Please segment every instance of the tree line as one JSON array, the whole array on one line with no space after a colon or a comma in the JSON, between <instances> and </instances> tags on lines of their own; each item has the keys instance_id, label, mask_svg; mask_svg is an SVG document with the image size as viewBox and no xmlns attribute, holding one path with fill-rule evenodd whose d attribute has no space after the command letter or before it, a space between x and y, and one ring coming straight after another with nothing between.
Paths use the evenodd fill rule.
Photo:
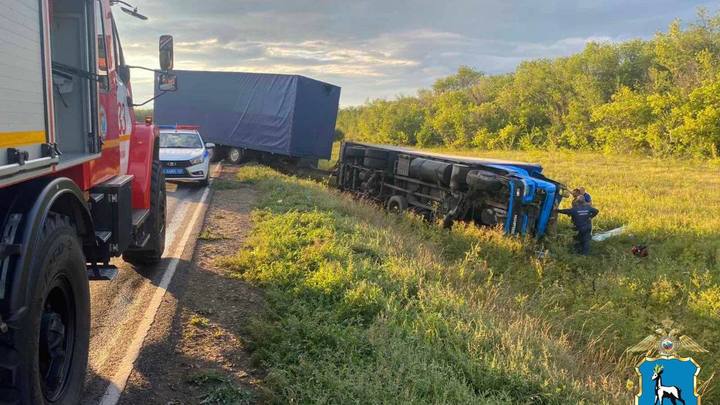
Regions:
<instances>
[{"instance_id":1,"label":"tree line","mask_svg":"<svg viewBox=\"0 0 720 405\"><path fill-rule=\"evenodd\" d=\"M567 57L524 61L510 74L489 75L467 66L461 66L456 74L437 80L431 88L418 91L417 96L402 96L392 100L372 100L361 106L344 108L339 112L337 134L348 139L378 143L459 148L505 149L554 149L599 150L617 152L638 152L661 156L688 156L717 159L720 155L720 13L712 14L700 9L696 21L686 26L675 20L666 31L658 33L650 40L632 40L620 43L588 43L582 52Z\"/></svg>"}]
</instances>

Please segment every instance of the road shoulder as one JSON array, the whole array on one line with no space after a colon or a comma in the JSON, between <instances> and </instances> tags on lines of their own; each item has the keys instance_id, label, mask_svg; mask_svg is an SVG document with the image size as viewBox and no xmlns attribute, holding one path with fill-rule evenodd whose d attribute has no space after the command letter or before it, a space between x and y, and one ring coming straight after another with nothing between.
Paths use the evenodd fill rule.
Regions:
<instances>
[{"instance_id":1,"label":"road shoulder","mask_svg":"<svg viewBox=\"0 0 720 405\"><path fill-rule=\"evenodd\" d=\"M251 227L250 212L256 197L255 191L249 186L233 181L236 169L228 166L223 172L216 184L206 218L192 257L187 252L165 297L120 401L123 404L151 403L156 404L229 403L247 403L256 398L257 385L263 374L254 367L246 349L247 326L263 307L263 299L259 290L227 274L213 263L215 258L234 253L241 248Z\"/></svg>"}]
</instances>

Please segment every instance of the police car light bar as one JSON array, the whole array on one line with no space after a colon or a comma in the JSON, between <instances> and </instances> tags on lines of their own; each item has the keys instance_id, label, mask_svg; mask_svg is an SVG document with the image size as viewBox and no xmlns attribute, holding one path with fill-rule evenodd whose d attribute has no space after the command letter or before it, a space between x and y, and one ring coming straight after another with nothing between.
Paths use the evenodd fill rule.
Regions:
<instances>
[{"instance_id":1,"label":"police car light bar","mask_svg":"<svg viewBox=\"0 0 720 405\"><path fill-rule=\"evenodd\" d=\"M199 130L200 127L196 125L158 125L159 129L163 129L184 130Z\"/></svg>"}]
</instances>

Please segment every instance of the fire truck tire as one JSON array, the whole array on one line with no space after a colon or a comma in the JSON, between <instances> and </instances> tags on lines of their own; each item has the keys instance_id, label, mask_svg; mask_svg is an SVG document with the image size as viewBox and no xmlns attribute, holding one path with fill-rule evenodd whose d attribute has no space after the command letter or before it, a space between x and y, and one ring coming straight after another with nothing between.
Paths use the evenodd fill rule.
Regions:
<instances>
[{"instance_id":1,"label":"fire truck tire","mask_svg":"<svg viewBox=\"0 0 720 405\"><path fill-rule=\"evenodd\" d=\"M244 151L240 148L229 148L227 152L227 160L229 163L237 165L240 164L243 159L244 155Z\"/></svg>"},{"instance_id":2,"label":"fire truck tire","mask_svg":"<svg viewBox=\"0 0 720 405\"><path fill-rule=\"evenodd\" d=\"M404 212L408 207L408 203L406 198L398 195L394 195L389 198L387 202L386 207L387 211L398 214Z\"/></svg>"},{"instance_id":3,"label":"fire truck tire","mask_svg":"<svg viewBox=\"0 0 720 405\"><path fill-rule=\"evenodd\" d=\"M151 236L145 248L141 250L131 250L123 253L123 260L137 266L143 266L156 264L161 260L165 247L166 219L166 201L165 178L159 161L154 161L152 167L151 190L151 201L150 214L147 220L149 227Z\"/></svg>"},{"instance_id":4,"label":"fire truck tire","mask_svg":"<svg viewBox=\"0 0 720 405\"><path fill-rule=\"evenodd\" d=\"M30 267L35 283L30 290L30 302L26 312L15 327L0 335L0 403L21 404L79 404L83 388L88 358L90 321L89 287L87 277L85 259L79 238L68 217L50 212L43 226L36 251L47 253L34 256Z\"/></svg>"}]
</instances>

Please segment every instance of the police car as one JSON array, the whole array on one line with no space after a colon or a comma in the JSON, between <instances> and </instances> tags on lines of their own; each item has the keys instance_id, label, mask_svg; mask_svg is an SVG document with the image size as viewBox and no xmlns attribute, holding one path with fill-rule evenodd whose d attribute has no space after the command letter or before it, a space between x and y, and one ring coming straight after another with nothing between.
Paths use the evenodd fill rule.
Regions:
<instances>
[{"instance_id":1,"label":"police car","mask_svg":"<svg viewBox=\"0 0 720 405\"><path fill-rule=\"evenodd\" d=\"M160 125L160 135L159 140L160 144L159 155L165 177L169 180L190 181L197 182L203 186L208 184L209 174L210 150L215 146L211 143L205 144L202 139L197 126L181 125L170 126Z\"/></svg>"}]
</instances>

